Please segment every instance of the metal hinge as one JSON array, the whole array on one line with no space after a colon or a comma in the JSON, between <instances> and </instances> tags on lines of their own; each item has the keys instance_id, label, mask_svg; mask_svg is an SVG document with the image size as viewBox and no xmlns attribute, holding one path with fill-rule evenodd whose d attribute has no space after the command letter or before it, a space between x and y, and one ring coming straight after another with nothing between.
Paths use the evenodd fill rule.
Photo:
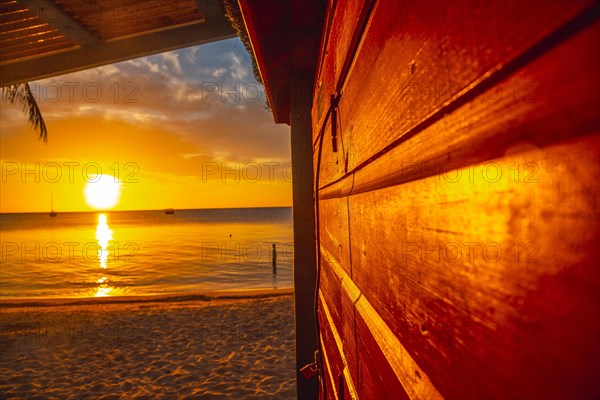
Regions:
<instances>
[{"instance_id":1,"label":"metal hinge","mask_svg":"<svg viewBox=\"0 0 600 400\"><path fill-rule=\"evenodd\" d=\"M320 358L319 355L319 351L317 350L314 354L314 359L313 363L308 364L302 367L300 370L305 379L309 380L310 379L319 373L320 369L319 362Z\"/></svg>"}]
</instances>

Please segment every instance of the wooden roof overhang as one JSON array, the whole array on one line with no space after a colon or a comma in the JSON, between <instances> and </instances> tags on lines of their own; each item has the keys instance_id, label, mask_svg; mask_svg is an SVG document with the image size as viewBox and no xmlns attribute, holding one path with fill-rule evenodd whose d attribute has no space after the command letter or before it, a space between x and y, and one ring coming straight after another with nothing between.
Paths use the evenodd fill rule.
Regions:
<instances>
[{"instance_id":1,"label":"wooden roof overhang","mask_svg":"<svg viewBox=\"0 0 600 400\"><path fill-rule=\"evenodd\" d=\"M233 37L237 35L224 15L218 0L53 0L0 0L0 86L35 80L149 55Z\"/></svg>"},{"instance_id":2,"label":"wooden roof overhang","mask_svg":"<svg viewBox=\"0 0 600 400\"><path fill-rule=\"evenodd\" d=\"M246 28L265 89L266 94L276 122L290 124L290 94L293 89L295 75L301 74L309 78L314 77L320 46L325 2L314 0L238 0Z\"/></svg>"}]
</instances>

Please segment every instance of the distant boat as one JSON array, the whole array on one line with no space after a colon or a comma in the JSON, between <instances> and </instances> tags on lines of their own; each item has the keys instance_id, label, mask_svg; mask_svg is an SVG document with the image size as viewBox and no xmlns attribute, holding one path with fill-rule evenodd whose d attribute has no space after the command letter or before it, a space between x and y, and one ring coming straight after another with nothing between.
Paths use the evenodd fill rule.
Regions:
<instances>
[{"instance_id":1,"label":"distant boat","mask_svg":"<svg viewBox=\"0 0 600 400\"><path fill-rule=\"evenodd\" d=\"M175 212L173 208L167 208L169 209L165 209L164 212L166 214L174 214Z\"/></svg>"},{"instance_id":2,"label":"distant boat","mask_svg":"<svg viewBox=\"0 0 600 400\"><path fill-rule=\"evenodd\" d=\"M54 211L53 206L53 195L51 192L51 211L49 212L49 216L52 217L56 217L57 215L58 214Z\"/></svg>"}]
</instances>

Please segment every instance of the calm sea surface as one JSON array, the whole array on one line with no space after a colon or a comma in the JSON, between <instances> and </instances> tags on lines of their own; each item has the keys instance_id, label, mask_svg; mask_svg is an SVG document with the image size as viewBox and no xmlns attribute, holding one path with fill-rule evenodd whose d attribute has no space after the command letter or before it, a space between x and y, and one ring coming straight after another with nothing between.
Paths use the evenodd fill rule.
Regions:
<instances>
[{"instance_id":1,"label":"calm sea surface","mask_svg":"<svg viewBox=\"0 0 600 400\"><path fill-rule=\"evenodd\" d=\"M137 295L231 289L291 287L293 249L291 208L250 208L235 209L176 210L174 214L167 215L162 211L144 211L61 213L52 219L47 213L15 214L0 214L0 298L23 297L83 297ZM272 244L277 248L277 275L273 276L272 261Z\"/></svg>"}]
</instances>

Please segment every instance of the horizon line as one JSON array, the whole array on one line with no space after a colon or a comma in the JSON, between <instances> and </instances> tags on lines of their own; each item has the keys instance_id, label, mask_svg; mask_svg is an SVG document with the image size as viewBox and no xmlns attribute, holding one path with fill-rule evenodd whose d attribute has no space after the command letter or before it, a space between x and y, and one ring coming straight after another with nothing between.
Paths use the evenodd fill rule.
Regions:
<instances>
[{"instance_id":1,"label":"horizon line","mask_svg":"<svg viewBox=\"0 0 600 400\"><path fill-rule=\"evenodd\" d=\"M172 209L175 211L206 210L215 210L238 209L246 209L269 208L292 208L292 204L287 206L252 206L230 207L215 207L193 208L172 208L146 209L113 210L95 210L73 211L59 211L55 210L56 214L75 213L95 213L118 212L126 212L149 211L162 211ZM13 212L0 212L0 214L47 214L49 211L15 211Z\"/></svg>"}]
</instances>

